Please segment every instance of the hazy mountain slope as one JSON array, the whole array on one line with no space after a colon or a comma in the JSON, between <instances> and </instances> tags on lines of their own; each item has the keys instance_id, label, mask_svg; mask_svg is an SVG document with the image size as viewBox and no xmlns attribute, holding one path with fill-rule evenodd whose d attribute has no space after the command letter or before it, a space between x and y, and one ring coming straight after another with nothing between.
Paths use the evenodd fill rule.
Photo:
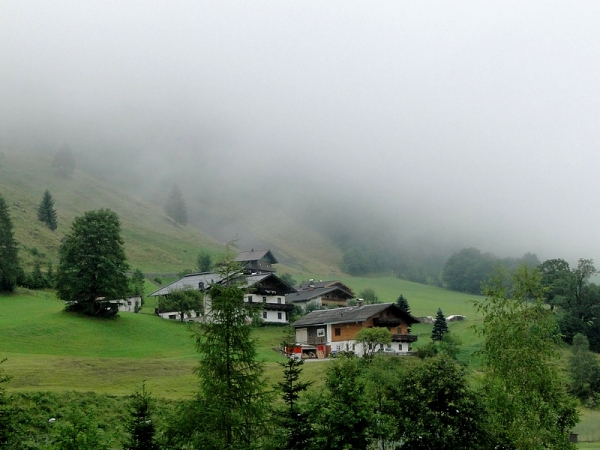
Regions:
<instances>
[{"instance_id":1,"label":"hazy mountain slope","mask_svg":"<svg viewBox=\"0 0 600 450\"><path fill-rule=\"evenodd\" d=\"M36 249L57 263L60 241L69 230L73 218L89 210L109 208L115 211L121 219L127 255L132 267L152 272L176 272L186 268L193 268L200 247L215 252L222 251L222 244L236 237L240 248L270 248L281 261L280 271L309 271L321 273L337 273L341 251L321 235L296 223L266 199L257 199L256 203L246 205L242 208L221 202L205 203L192 197L187 199L191 218L189 226L178 227L165 214L162 205L168 191L150 198L129 194L135 189L127 188L137 180L111 178L110 182L90 175L85 171L77 169L72 177L67 179L56 176L52 167L52 157L48 155L35 155L31 153L10 153L6 151L0 166L0 192L6 199L15 228L15 235L21 246L20 256L26 264L30 264ZM54 233L37 220L36 211L45 189L49 189L54 199L58 217L58 228Z\"/></svg>"},{"instance_id":2,"label":"hazy mountain slope","mask_svg":"<svg viewBox=\"0 0 600 450\"><path fill-rule=\"evenodd\" d=\"M69 230L72 220L86 211L109 207L118 214L121 220L127 255L132 267L140 267L146 271L175 271L194 266L195 259L200 248L206 248L212 251L220 251L222 245L192 227L177 227L164 213L162 209L143 199L129 195L121 190L77 170L69 180L54 175L51 157L25 154L5 154L0 169L0 192L6 199L14 226L15 237L21 245L20 256L25 263L31 262L35 248L57 263L60 241ZM36 211L45 189L49 189L54 199L58 217L58 228L54 233L37 220Z\"/></svg>"}]
</instances>

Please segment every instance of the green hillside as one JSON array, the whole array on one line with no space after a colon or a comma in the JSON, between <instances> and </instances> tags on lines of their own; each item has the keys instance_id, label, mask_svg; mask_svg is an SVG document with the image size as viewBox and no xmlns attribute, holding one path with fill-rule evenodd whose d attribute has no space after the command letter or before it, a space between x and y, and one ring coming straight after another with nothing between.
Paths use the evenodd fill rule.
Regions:
<instances>
[{"instance_id":1,"label":"green hillside","mask_svg":"<svg viewBox=\"0 0 600 450\"><path fill-rule=\"evenodd\" d=\"M103 208L110 208L120 216L128 260L133 268L140 268L146 272L175 272L194 267L197 254L202 247L215 254L223 251L223 243L237 236L245 242L249 242L248 236L252 236L251 246L258 248L271 248L283 264L280 270L298 273L313 271L339 275L340 250L317 233L298 224L264 200L257 199L257 204L242 210L220 203L213 204L196 201L196 195L190 192L188 206L195 216L220 217L221 222L232 223L222 241L210 237L206 229L198 229L204 221L198 220L183 227L177 225L164 213L163 206L166 195L158 188L165 183L158 183L152 194L147 198L132 194L136 189L132 186L137 180L131 179L103 180L77 169L71 178L67 179L55 175L52 165L52 158L49 154L17 153L5 152L0 168L0 192L6 199L14 225L15 235L21 246L20 256L25 266L30 266L36 254L40 253L54 262L58 261L58 248L73 219L86 211ZM58 215L58 228L54 233L37 220L36 211L46 188L52 194Z\"/></svg>"}]
</instances>

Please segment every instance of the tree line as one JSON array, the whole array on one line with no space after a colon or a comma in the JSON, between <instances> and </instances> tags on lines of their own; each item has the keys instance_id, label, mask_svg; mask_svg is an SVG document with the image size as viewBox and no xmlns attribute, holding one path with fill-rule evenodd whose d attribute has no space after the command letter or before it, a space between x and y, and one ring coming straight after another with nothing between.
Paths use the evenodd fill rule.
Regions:
<instances>
[{"instance_id":1,"label":"tree line","mask_svg":"<svg viewBox=\"0 0 600 450\"><path fill-rule=\"evenodd\" d=\"M257 357L257 346L246 318L255 314L254 305L244 302L245 291L237 282L237 268L229 252L219 266L224 282L210 286L212 320L198 325L194 333L199 361L196 371L198 389L193 399L176 404L165 413L157 410L158 406L144 388L133 396L122 442L113 442L87 414L61 418L45 443L38 444L37 448L56 449L102 449L117 445L125 449L212 449L216 450L299 449L482 449L499 448L524 450L542 448L575 449L568 437L578 419L576 403L566 392L554 360L558 335L555 317L545 305L540 271L522 268L510 278L510 285L503 276L491 279L486 291L486 297L475 304L483 315L481 356L483 363L476 381L471 380L465 368L444 353L422 359L377 356L358 358L348 354L328 364L321 387L314 387L303 379L303 360L289 358L282 362L279 382L271 385L266 381L264 364ZM0 436L4 448L18 448L23 439L18 424L11 421L13 405L4 391L0 391ZM168 419L154 422L155 415Z\"/></svg>"}]
</instances>

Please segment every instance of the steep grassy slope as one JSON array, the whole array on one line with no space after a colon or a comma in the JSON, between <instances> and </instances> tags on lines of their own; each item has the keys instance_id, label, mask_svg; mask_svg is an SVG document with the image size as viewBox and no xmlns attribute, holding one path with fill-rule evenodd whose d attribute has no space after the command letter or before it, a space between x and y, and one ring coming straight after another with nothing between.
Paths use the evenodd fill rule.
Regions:
<instances>
[{"instance_id":1,"label":"steep grassy slope","mask_svg":"<svg viewBox=\"0 0 600 450\"><path fill-rule=\"evenodd\" d=\"M197 200L197 193L183 193L189 196L188 205L192 219L187 227L178 226L166 216L162 207L166 193L157 186L164 187L166 182L157 183L153 199L130 194L139 190L133 187L140 180L130 179L112 179L108 182L77 169L72 177L67 179L56 176L52 168L52 157L44 154L5 152L0 168L0 192L6 199L15 228L15 235L21 246L20 256L26 265L31 265L35 253L40 252L56 262L58 248L74 217L82 215L85 211L108 207L118 214L121 220L127 255L132 267L142 269L147 272L178 272L186 268L194 268L197 253L202 247L216 254L223 250L222 244L238 236L240 248L271 248L280 260L280 271L292 271L296 273L311 271L339 273L337 265L341 259L341 251L317 233L298 224L268 202L268 198L259 198L251 205L239 206L217 202L211 204ZM36 219L37 208L46 189L52 193L58 215L58 229L53 233ZM212 237L205 233L208 229L212 233ZM203 215L213 220L202 220Z\"/></svg>"}]
</instances>

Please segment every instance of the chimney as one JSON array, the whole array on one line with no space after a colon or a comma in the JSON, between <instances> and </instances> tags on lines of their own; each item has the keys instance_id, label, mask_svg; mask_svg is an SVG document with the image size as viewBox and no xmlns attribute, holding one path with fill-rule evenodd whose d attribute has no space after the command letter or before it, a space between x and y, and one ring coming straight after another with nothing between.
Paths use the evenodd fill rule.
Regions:
<instances>
[{"instance_id":1,"label":"chimney","mask_svg":"<svg viewBox=\"0 0 600 450\"><path fill-rule=\"evenodd\" d=\"M358 307L362 307L364 303L364 299L360 298L358 298L356 302L356 304Z\"/></svg>"}]
</instances>

